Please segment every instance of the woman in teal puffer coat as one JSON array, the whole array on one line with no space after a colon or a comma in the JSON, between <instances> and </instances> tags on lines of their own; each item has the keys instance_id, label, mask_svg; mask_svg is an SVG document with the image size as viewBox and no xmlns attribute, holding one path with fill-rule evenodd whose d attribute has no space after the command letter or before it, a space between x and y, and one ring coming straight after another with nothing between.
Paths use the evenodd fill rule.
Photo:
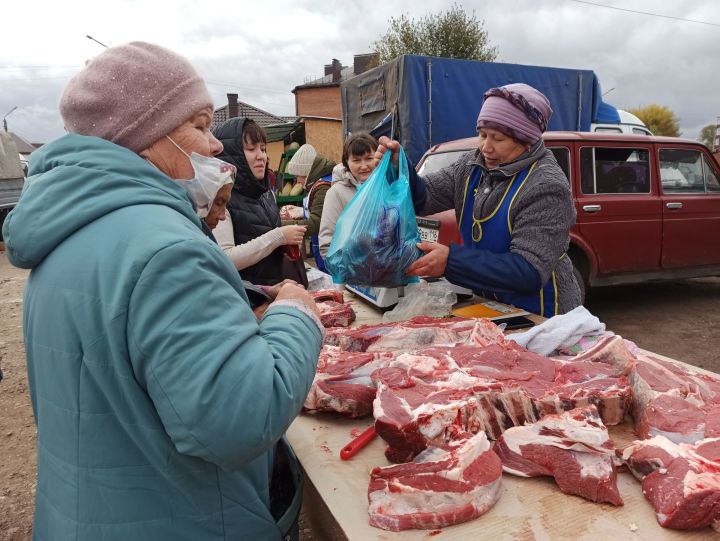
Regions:
<instances>
[{"instance_id":1,"label":"woman in teal puffer coat","mask_svg":"<svg viewBox=\"0 0 720 541\"><path fill-rule=\"evenodd\" d=\"M14 265L32 270L24 293L24 330L32 403L38 431L38 470L34 538L58 540L160 540L295 539L303 483L298 464L282 436L299 411L313 378L323 333L315 305L307 292L295 285L284 285L260 322L251 311L239 275L225 254L201 231L200 220L232 169L214 157L223 147L209 132L213 109L205 84L186 60L167 49L139 42L108 49L93 59L67 86L59 108L69 134L35 152L22 198L2 227L8 255Z\"/></svg>"}]
</instances>

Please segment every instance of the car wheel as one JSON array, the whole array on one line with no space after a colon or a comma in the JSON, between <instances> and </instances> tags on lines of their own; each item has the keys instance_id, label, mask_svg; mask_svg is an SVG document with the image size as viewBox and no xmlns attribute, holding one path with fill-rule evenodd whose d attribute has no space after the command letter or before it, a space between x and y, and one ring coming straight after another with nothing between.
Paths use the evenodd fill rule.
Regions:
<instances>
[{"instance_id":1,"label":"car wheel","mask_svg":"<svg viewBox=\"0 0 720 541\"><path fill-rule=\"evenodd\" d=\"M586 283L583 275L581 271L573 264L572 268L573 270L573 274L578 284L580 290L580 294L581 304L584 305L586 297Z\"/></svg>"}]
</instances>

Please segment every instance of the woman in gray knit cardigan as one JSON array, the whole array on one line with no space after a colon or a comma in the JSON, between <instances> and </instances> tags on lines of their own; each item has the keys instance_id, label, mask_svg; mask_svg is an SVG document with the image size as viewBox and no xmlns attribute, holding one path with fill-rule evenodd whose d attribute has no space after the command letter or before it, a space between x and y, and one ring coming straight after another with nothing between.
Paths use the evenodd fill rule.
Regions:
<instances>
[{"instance_id":1,"label":"woman in gray knit cardigan","mask_svg":"<svg viewBox=\"0 0 720 541\"><path fill-rule=\"evenodd\" d=\"M576 219L568 181L550 151L545 148L541 135L546 129L552 110L546 97L533 87L519 83L491 89L485 93L482 107L477 120L478 149L468 153L451 166L421 179L411 168L411 188L416 214L425 215L454 208L463 244L445 246L435 243L420 243L419 248L426 254L408 268L407 274L422 276L445 276L450 282L472 289L476 294L520 307L530 312L547 317L569 311L581 303L580 290L573 274L571 261L566 253L569 243L569 233ZM400 144L383 136L375 158L380 159L386 150L396 151Z\"/></svg>"}]
</instances>

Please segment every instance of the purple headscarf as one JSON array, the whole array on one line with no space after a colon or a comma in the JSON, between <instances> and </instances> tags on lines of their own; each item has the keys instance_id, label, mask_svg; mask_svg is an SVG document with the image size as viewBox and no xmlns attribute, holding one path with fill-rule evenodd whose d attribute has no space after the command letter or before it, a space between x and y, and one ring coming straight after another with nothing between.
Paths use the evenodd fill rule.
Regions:
<instances>
[{"instance_id":1,"label":"purple headscarf","mask_svg":"<svg viewBox=\"0 0 720 541\"><path fill-rule=\"evenodd\" d=\"M531 86L521 83L516 83L490 89L484 95L484 101L477 120L477 129L484 128L496 129L515 139L525 143L535 143L546 129L553 112L547 97Z\"/></svg>"}]
</instances>

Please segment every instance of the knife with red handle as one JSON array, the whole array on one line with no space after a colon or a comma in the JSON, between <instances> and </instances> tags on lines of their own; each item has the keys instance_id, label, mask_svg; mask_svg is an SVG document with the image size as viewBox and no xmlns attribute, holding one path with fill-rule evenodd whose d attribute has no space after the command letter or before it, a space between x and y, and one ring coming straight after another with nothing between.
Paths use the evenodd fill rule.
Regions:
<instances>
[{"instance_id":1,"label":"knife with red handle","mask_svg":"<svg viewBox=\"0 0 720 541\"><path fill-rule=\"evenodd\" d=\"M347 460L355 455L371 441L375 438L376 434L374 425L372 425L340 450L340 456L343 460Z\"/></svg>"}]
</instances>

